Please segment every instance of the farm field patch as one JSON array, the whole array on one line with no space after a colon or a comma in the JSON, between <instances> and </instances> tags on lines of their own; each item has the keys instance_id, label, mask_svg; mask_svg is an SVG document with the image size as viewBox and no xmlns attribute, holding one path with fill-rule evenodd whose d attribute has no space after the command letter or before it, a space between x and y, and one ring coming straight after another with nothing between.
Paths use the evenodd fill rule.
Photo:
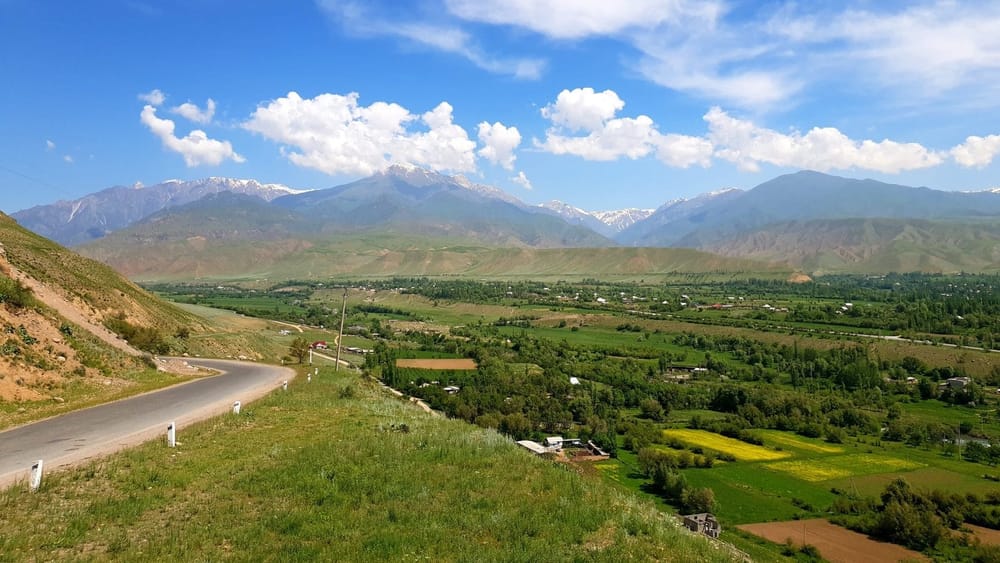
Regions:
<instances>
[{"instance_id":1,"label":"farm field patch","mask_svg":"<svg viewBox=\"0 0 1000 563\"><path fill-rule=\"evenodd\" d=\"M478 367L475 361L471 359L463 359L459 358L455 359L441 358L437 359L396 359L396 367L405 368L440 370L474 370Z\"/></svg>"},{"instance_id":2,"label":"farm field patch","mask_svg":"<svg viewBox=\"0 0 1000 563\"><path fill-rule=\"evenodd\" d=\"M765 443L777 445L784 449L798 450L813 453L831 454L844 452L843 448L835 445L822 443L817 440L813 440L793 435L787 432L774 430L758 430L759 434L764 438Z\"/></svg>"},{"instance_id":3,"label":"farm field patch","mask_svg":"<svg viewBox=\"0 0 1000 563\"><path fill-rule=\"evenodd\" d=\"M836 497L828 488L800 480L788 474L760 469L759 464L733 463L719 463L710 469L689 469L682 472L691 486L712 488L718 502L717 516L730 523L747 523L814 516L828 509Z\"/></svg>"},{"instance_id":4,"label":"farm field patch","mask_svg":"<svg viewBox=\"0 0 1000 563\"><path fill-rule=\"evenodd\" d=\"M921 490L942 489L961 494L970 493L983 494L992 490L1000 490L1000 483L994 483L984 480L981 476L959 472L937 467L925 467L905 473L905 480L916 489ZM828 485L857 494L876 496L882 492L885 488L898 475L890 474L876 474L852 477L829 481Z\"/></svg>"},{"instance_id":5,"label":"farm field patch","mask_svg":"<svg viewBox=\"0 0 1000 563\"><path fill-rule=\"evenodd\" d=\"M878 563L907 560L918 561L929 560L919 553L893 544L875 541L862 534L832 524L824 519L811 519L783 522L774 522L742 525L737 528L777 543L784 543L789 538L797 547L806 544L815 546L824 558L834 563Z\"/></svg>"},{"instance_id":6,"label":"farm field patch","mask_svg":"<svg viewBox=\"0 0 1000 563\"><path fill-rule=\"evenodd\" d=\"M763 461L783 459L789 457L791 453L775 451L762 446L754 445L706 431L689 429L668 429L663 431L664 436L680 440L685 443L710 449L722 453L729 454L741 461Z\"/></svg>"},{"instance_id":7,"label":"farm field patch","mask_svg":"<svg viewBox=\"0 0 1000 563\"><path fill-rule=\"evenodd\" d=\"M764 464L767 469L786 473L804 481L815 482L846 478L851 476L906 471L924 467L923 463L915 461L877 454L858 453L854 454L830 456L814 459L805 459L787 460Z\"/></svg>"}]
</instances>

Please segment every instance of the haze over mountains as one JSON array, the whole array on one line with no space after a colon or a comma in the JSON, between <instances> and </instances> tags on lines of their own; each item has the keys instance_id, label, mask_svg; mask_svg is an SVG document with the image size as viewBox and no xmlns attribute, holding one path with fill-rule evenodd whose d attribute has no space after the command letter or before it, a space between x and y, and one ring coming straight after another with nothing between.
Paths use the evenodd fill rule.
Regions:
<instances>
[{"instance_id":1,"label":"haze over mountains","mask_svg":"<svg viewBox=\"0 0 1000 563\"><path fill-rule=\"evenodd\" d=\"M339 237L390 237L401 251L407 240L439 242L410 244L411 251L432 246L503 248L679 247L701 249L726 256L781 263L812 272L853 271L1000 271L1000 194L995 189L979 192L951 192L851 179L806 171L778 177L749 190L725 189L667 203L656 209L589 212L556 200L534 207L497 188L409 166L395 166L365 179L323 190L297 191L280 185L216 178L193 182L171 182L143 188L111 188L76 201L36 207L13 215L25 227L70 245L91 241L80 251L116 264L155 250L175 270L192 259L183 248L194 244L220 253L237 244L249 249L248 257L263 249L253 242L268 241L274 252L301 253Z\"/></svg>"}]
</instances>

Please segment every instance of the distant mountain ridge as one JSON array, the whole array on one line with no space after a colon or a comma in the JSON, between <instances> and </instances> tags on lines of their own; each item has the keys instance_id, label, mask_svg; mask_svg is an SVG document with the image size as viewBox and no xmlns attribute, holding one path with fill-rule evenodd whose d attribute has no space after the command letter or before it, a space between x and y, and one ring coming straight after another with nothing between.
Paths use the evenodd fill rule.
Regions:
<instances>
[{"instance_id":1,"label":"distant mountain ridge","mask_svg":"<svg viewBox=\"0 0 1000 563\"><path fill-rule=\"evenodd\" d=\"M725 256L745 258L784 263L791 267L817 274L833 272L881 273L919 271L928 272L1000 272L1000 222L987 220L966 222L932 221L916 219L851 218L847 219L821 219L775 223L722 240L703 245L702 249Z\"/></svg>"},{"instance_id":2,"label":"distant mountain ridge","mask_svg":"<svg viewBox=\"0 0 1000 563\"><path fill-rule=\"evenodd\" d=\"M619 210L603 211L588 211L557 200L552 200L536 206L541 211L558 216L571 223L585 226L605 236L613 238L630 226L645 219L655 211L651 209L628 208Z\"/></svg>"},{"instance_id":3,"label":"distant mountain ridge","mask_svg":"<svg viewBox=\"0 0 1000 563\"><path fill-rule=\"evenodd\" d=\"M189 181L171 180L149 186L116 186L70 201L59 201L52 204L32 207L12 214L19 224L45 237L66 245L80 244L96 239L133 224L161 210L193 202L208 195L226 191L251 195L268 202L282 196L304 192L279 184L262 183L251 179L246 180L215 177Z\"/></svg>"},{"instance_id":4,"label":"distant mountain ridge","mask_svg":"<svg viewBox=\"0 0 1000 563\"><path fill-rule=\"evenodd\" d=\"M49 207L48 215L57 216L80 238L77 218L82 215L103 220L82 238L93 241L82 252L118 263L135 254L128 246L159 252L157 245L181 241L200 247L233 244L252 245L248 257L265 250L252 246L265 241L284 252L304 252L338 238L387 236L398 240L445 241L450 245L491 248L684 247L759 260L773 260L813 271L884 271L888 268L912 268L930 271L1000 271L1000 250L989 227L1000 215L1000 190L950 192L846 178L808 171L780 176L748 190L729 188L668 202L654 210L587 211L558 200L531 206L498 188L410 166L396 165L369 177L331 188L297 193L283 186L255 186L248 181L211 180L200 200L192 188L178 196L178 183L163 183L150 207L158 209L115 231L107 216L135 211L115 225L142 214L134 206L111 201L115 195L142 192L146 189L113 188L78 201L79 208L68 214L66 201ZM32 229L31 217L25 212L17 218ZM177 255L178 263L194 263L190 257ZM256 187L237 193L224 188ZM857 236L850 229L863 229L866 236ZM170 252L186 252L181 244ZM906 243L911 238L922 241L916 245Z\"/></svg>"}]
</instances>

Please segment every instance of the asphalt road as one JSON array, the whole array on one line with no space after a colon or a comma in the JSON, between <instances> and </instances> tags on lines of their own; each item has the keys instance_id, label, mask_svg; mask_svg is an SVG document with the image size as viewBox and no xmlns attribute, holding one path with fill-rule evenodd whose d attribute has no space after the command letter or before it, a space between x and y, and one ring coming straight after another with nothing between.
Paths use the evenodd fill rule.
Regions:
<instances>
[{"instance_id":1,"label":"asphalt road","mask_svg":"<svg viewBox=\"0 0 1000 563\"><path fill-rule=\"evenodd\" d=\"M239 400L244 404L280 386L282 381L294 377L294 371L289 368L226 360L188 359L189 363L222 371L222 375L212 376L122 400L73 412L0 432L0 488L27 478L33 463L43 459L45 473L102 456L156 437L166 440L166 427L172 421L176 422L177 442L183 442L183 429L185 425L231 410L234 401Z\"/></svg>"}]
</instances>

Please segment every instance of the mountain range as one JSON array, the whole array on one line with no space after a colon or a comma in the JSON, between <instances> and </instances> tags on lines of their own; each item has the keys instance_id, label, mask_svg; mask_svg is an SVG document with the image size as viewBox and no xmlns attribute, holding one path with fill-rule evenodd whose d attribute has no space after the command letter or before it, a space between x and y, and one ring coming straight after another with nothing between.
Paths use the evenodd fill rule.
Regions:
<instances>
[{"instance_id":1,"label":"mountain range","mask_svg":"<svg viewBox=\"0 0 1000 563\"><path fill-rule=\"evenodd\" d=\"M464 271L453 260L471 267L490 269L479 260L455 249L571 249L630 247L698 249L734 258L773 262L815 273L843 271L872 272L921 270L935 272L1000 270L1000 233L995 225L1000 214L999 191L951 192L845 178L809 171L783 175L748 190L731 188L668 202L658 208L591 212L557 201L532 206L497 188L409 166L394 166L365 179L326 189L306 191L248 180L213 178L192 182L168 182L149 187L111 188L74 201L36 207L13 215L23 226L67 244L81 244L80 251L114 265L131 264L131 275L155 274L155 269L207 271L203 261L240 247L246 267L277 262L261 254L303 257L337 240L368 241L388 252L447 249L448 260L438 255L425 257L428 264L446 261L449 274ZM209 254L197 260L189 253L199 247ZM137 272L132 262L150 264Z\"/></svg>"},{"instance_id":2,"label":"mountain range","mask_svg":"<svg viewBox=\"0 0 1000 563\"><path fill-rule=\"evenodd\" d=\"M278 184L265 184L258 181L212 177L193 181L170 180L151 186L114 186L72 201L59 201L53 204L38 206L11 214L20 224L40 235L65 245L74 245L90 241L127 227L161 210L196 201L208 195L223 192L243 193L268 201L300 191Z\"/></svg>"}]
</instances>

